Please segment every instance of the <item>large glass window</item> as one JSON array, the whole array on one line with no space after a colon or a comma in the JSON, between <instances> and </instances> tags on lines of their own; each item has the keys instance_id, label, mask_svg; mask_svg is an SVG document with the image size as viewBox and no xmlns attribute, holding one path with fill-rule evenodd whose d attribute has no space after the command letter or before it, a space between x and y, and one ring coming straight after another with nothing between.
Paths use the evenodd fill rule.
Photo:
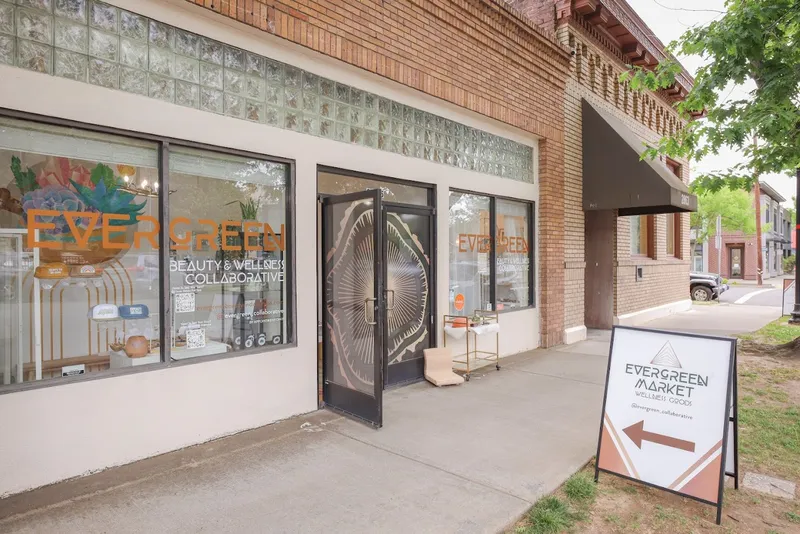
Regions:
<instances>
[{"instance_id":1,"label":"large glass window","mask_svg":"<svg viewBox=\"0 0 800 534\"><path fill-rule=\"evenodd\" d=\"M490 259L492 243L490 231L490 198L466 193L450 192L450 222L449 226L450 244L450 313L456 315L471 314L477 309L492 310Z\"/></svg>"},{"instance_id":2,"label":"large glass window","mask_svg":"<svg viewBox=\"0 0 800 534\"><path fill-rule=\"evenodd\" d=\"M532 207L530 203L514 201L462 192L450 191L449 231L450 243L450 313L456 315L468 315L479 309L499 311L525 307L533 305L532 277L533 240L531 235Z\"/></svg>"},{"instance_id":3,"label":"large glass window","mask_svg":"<svg viewBox=\"0 0 800 534\"><path fill-rule=\"evenodd\" d=\"M0 117L0 321L0 384L11 384L161 362L159 313L158 254L159 205L158 144L127 138Z\"/></svg>"},{"instance_id":4,"label":"large glass window","mask_svg":"<svg viewBox=\"0 0 800 534\"><path fill-rule=\"evenodd\" d=\"M285 164L174 147L170 154L170 274L172 306L172 357L176 359L238 351L288 342L287 319L287 233L286 190L288 168Z\"/></svg>"},{"instance_id":5,"label":"large glass window","mask_svg":"<svg viewBox=\"0 0 800 534\"><path fill-rule=\"evenodd\" d=\"M0 117L0 386L152 364L201 356L262 349L291 342L290 259L288 164L181 147L170 144L22 120ZM169 294L163 294L162 273L169 282ZM170 219L162 224L162 208L169 209ZM165 306L172 310L168 317L159 313Z\"/></svg>"},{"instance_id":6,"label":"large glass window","mask_svg":"<svg viewBox=\"0 0 800 534\"><path fill-rule=\"evenodd\" d=\"M530 277L531 257L530 222L530 205L525 203L496 199L496 310L526 307L530 305Z\"/></svg>"}]
</instances>

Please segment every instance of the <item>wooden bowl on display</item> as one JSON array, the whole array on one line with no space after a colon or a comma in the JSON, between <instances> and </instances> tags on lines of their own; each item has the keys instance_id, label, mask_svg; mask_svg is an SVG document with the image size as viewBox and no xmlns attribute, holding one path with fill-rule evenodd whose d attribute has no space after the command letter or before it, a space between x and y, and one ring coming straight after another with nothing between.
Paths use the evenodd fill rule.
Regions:
<instances>
[{"instance_id":1,"label":"wooden bowl on display","mask_svg":"<svg viewBox=\"0 0 800 534\"><path fill-rule=\"evenodd\" d=\"M129 337L125 344L125 353L131 358L138 358L146 356L149 351L149 341L143 336L137 335Z\"/></svg>"}]
</instances>

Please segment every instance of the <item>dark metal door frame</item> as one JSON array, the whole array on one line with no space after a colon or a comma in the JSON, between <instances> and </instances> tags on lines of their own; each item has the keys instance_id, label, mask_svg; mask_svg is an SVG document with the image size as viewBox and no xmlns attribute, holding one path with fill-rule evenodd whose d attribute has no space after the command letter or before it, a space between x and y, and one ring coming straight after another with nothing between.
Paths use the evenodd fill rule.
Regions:
<instances>
[{"instance_id":1,"label":"dark metal door frame","mask_svg":"<svg viewBox=\"0 0 800 534\"><path fill-rule=\"evenodd\" d=\"M744 279L745 275L745 249L744 245L733 245L728 247L728 260L729 278ZM740 268L740 272L738 276L733 276L733 255L735 250L739 251ZM760 248L758 253L761 253Z\"/></svg>"},{"instance_id":2,"label":"dark metal door frame","mask_svg":"<svg viewBox=\"0 0 800 534\"><path fill-rule=\"evenodd\" d=\"M386 233L388 226L388 213L421 215L428 218L428 227L430 248L428 252L430 261L428 270L429 286L427 327L428 325L429 345L432 347L436 345L435 303L436 301L435 256L433 252L436 248L435 237L435 209L430 206L423 206L386 202L382 204L381 226ZM392 366L402 377L390 383L388 344L385 349L384 362L384 388L397 387L424 379L424 358L415 359ZM388 236L383 240L382 263L382 276L386 287L388 276ZM384 308L385 316L383 338L387 344L389 339L388 313L392 310ZM389 298L386 294L386 304L389 305Z\"/></svg>"},{"instance_id":3,"label":"dark metal door frame","mask_svg":"<svg viewBox=\"0 0 800 534\"><path fill-rule=\"evenodd\" d=\"M322 242L323 322L323 399L326 406L378 427L382 427L382 397L384 378L386 320L385 319L385 262L374 261L374 272L373 296L367 299L373 301L374 351L373 361L374 369L373 383L374 389L372 396L333 382L332 366L335 362L332 355L326 354L330 341L330 333L327 327L328 292L326 284L329 273L328 264L324 256L328 253L328 245L332 243L336 230L328 219L328 210L332 205L368 199L373 201L373 249L375 255L384 250L384 239L383 210L380 190L368 190L368 191L322 198ZM365 300L365 322L368 304Z\"/></svg>"}]
</instances>

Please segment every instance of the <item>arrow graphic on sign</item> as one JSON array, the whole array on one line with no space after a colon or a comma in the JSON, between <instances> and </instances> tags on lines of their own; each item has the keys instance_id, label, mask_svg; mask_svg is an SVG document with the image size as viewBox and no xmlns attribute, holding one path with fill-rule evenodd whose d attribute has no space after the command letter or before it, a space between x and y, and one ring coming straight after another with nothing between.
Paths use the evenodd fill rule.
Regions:
<instances>
[{"instance_id":1,"label":"arrow graphic on sign","mask_svg":"<svg viewBox=\"0 0 800 534\"><path fill-rule=\"evenodd\" d=\"M690 452L695 452L695 443L688 441L679 439L661 434L650 432L644 430L644 420L623 429L623 431L634 443L640 450L642 447L642 441L646 441Z\"/></svg>"}]
</instances>

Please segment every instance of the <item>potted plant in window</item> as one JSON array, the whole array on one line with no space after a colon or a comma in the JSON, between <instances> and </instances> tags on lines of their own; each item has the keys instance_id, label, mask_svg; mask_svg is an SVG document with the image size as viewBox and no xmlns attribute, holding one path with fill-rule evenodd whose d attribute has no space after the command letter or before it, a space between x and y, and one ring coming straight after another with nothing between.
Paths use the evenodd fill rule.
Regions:
<instances>
[{"instance_id":1,"label":"potted plant in window","mask_svg":"<svg viewBox=\"0 0 800 534\"><path fill-rule=\"evenodd\" d=\"M218 242L222 254L218 255L223 259L234 260L244 259L246 255L246 250L244 244L245 223L250 222L256 222L257 220L260 203L251 198L244 202L238 200L226 203L226 205L237 203L239 204L241 215L241 228L237 237L228 236L226 240L227 249L223 249L221 239L222 231L222 227L220 224ZM225 230L230 230L234 226L230 226ZM233 249L234 245L238 248Z\"/></svg>"}]
</instances>

